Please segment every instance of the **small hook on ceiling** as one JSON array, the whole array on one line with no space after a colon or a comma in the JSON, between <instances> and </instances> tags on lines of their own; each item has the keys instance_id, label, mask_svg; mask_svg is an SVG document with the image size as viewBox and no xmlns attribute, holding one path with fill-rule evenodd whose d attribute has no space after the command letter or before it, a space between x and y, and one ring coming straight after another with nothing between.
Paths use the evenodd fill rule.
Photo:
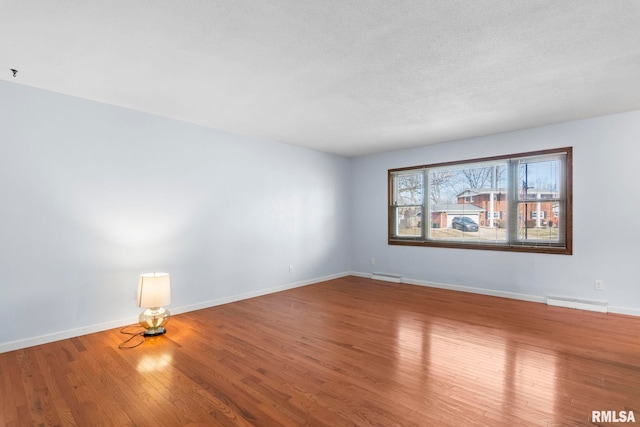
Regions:
<instances>
[{"instance_id":1,"label":"small hook on ceiling","mask_svg":"<svg viewBox=\"0 0 640 427\"><path fill-rule=\"evenodd\" d=\"M18 70L16 69L11 69L9 70L13 73L13 77L16 77Z\"/></svg>"}]
</instances>

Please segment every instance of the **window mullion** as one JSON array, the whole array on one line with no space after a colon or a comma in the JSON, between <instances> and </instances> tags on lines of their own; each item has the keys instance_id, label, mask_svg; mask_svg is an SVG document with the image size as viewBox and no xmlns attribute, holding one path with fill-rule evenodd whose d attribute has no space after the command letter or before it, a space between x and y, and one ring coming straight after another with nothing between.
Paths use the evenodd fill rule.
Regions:
<instances>
[{"instance_id":1,"label":"window mullion","mask_svg":"<svg viewBox=\"0 0 640 427\"><path fill-rule=\"evenodd\" d=\"M518 162L510 159L508 162L509 165L508 170L508 178L507 182L508 187L507 192L508 197L507 208L508 227L507 228L507 242L510 246L517 239L518 221L518 195L519 181L517 166L518 168Z\"/></svg>"},{"instance_id":2,"label":"window mullion","mask_svg":"<svg viewBox=\"0 0 640 427\"><path fill-rule=\"evenodd\" d=\"M429 169L424 169L423 172L424 197L423 199L422 216L421 231L423 240L429 240L431 225L431 211L430 207L431 193L431 184L429 174Z\"/></svg>"}]
</instances>

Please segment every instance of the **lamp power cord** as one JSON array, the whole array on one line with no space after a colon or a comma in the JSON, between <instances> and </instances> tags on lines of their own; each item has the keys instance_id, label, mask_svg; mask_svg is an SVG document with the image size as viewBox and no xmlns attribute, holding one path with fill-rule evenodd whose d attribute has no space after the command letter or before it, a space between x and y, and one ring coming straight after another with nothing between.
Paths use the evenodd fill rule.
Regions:
<instances>
[{"instance_id":1,"label":"lamp power cord","mask_svg":"<svg viewBox=\"0 0 640 427\"><path fill-rule=\"evenodd\" d=\"M139 326L138 327L132 325L126 326L120 329L120 333L125 335L129 335L131 336L119 344L119 349L123 349L123 350L135 348L139 346L145 342L146 338L144 334L145 330ZM137 328L137 330L135 331L128 330L132 328Z\"/></svg>"}]
</instances>

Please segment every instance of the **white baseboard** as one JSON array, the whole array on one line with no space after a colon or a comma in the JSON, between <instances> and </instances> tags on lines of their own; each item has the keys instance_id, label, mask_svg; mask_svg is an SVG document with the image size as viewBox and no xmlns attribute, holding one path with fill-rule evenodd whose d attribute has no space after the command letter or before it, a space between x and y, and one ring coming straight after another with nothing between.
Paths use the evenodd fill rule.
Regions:
<instances>
[{"instance_id":1,"label":"white baseboard","mask_svg":"<svg viewBox=\"0 0 640 427\"><path fill-rule=\"evenodd\" d=\"M359 277L366 278L370 278L372 277L372 273L367 273L351 271L350 273L349 271L349 275Z\"/></svg>"},{"instance_id":2,"label":"white baseboard","mask_svg":"<svg viewBox=\"0 0 640 427\"><path fill-rule=\"evenodd\" d=\"M623 307L608 306L608 313L624 314L622 315L639 316L640 318L640 309L635 309L631 308Z\"/></svg>"},{"instance_id":3,"label":"white baseboard","mask_svg":"<svg viewBox=\"0 0 640 427\"><path fill-rule=\"evenodd\" d=\"M488 289L484 288L470 287L466 286L440 283L413 279L402 277L402 283L436 288L450 290L473 293L484 295L493 296L546 304L547 300L546 296L540 296ZM640 309L613 306L607 305L607 312L611 313L627 315L640 317ZM351 275L371 278L373 273L351 272Z\"/></svg>"},{"instance_id":4,"label":"white baseboard","mask_svg":"<svg viewBox=\"0 0 640 427\"><path fill-rule=\"evenodd\" d=\"M348 272L335 274L312 279L279 286L245 293L190 305L171 309L171 314L178 314L212 307L256 297L309 285L335 279L345 277L352 274Z\"/></svg>"},{"instance_id":5,"label":"white baseboard","mask_svg":"<svg viewBox=\"0 0 640 427\"><path fill-rule=\"evenodd\" d=\"M61 340L94 333L138 323L138 318L135 317L86 326L38 336L2 343L0 343L0 353L12 351Z\"/></svg>"},{"instance_id":6,"label":"white baseboard","mask_svg":"<svg viewBox=\"0 0 640 427\"><path fill-rule=\"evenodd\" d=\"M61 340L104 331L138 323L138 318L135 317L96 324L33 337L26 338L8 342L0 343L0 353L12 351ZM340 273L274 287L204 302L180 307L169 307L171 313L174 315L238 301L317 283L348 276L353 274L350 272Z\"/></svg>"},{"instance_id":7,"label":"white baseboard","mask_svg":"<svg viewBox=\"0 0 640 427\"><path fill-rule=\"evenodd\" d=\"M412 279L403 278L402 283L431 287L442 289L458 291L506 298L541 303L546 303L546 297L511 292L481 288L471 287L459 285L446 284Z\"/></svg>"}]
</instances>

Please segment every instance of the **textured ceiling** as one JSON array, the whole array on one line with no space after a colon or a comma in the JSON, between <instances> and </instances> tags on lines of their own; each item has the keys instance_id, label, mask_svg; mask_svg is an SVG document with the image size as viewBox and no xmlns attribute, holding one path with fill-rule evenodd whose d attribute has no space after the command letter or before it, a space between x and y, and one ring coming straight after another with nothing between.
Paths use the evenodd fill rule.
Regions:
<instances>
[{"instance_id":1,"label":"textured ceiling","mask_svg":"<svg viewBox=\"0 0 640 427\"><path fill-rule=\"evenodd\" d=\"M640 109L640 0L489 1L259 0L139 0L0 0L0 79L239 133L349 156L372 153ZM9 68L20 70L14 79Z\"/></svg>"}]
</instances>

